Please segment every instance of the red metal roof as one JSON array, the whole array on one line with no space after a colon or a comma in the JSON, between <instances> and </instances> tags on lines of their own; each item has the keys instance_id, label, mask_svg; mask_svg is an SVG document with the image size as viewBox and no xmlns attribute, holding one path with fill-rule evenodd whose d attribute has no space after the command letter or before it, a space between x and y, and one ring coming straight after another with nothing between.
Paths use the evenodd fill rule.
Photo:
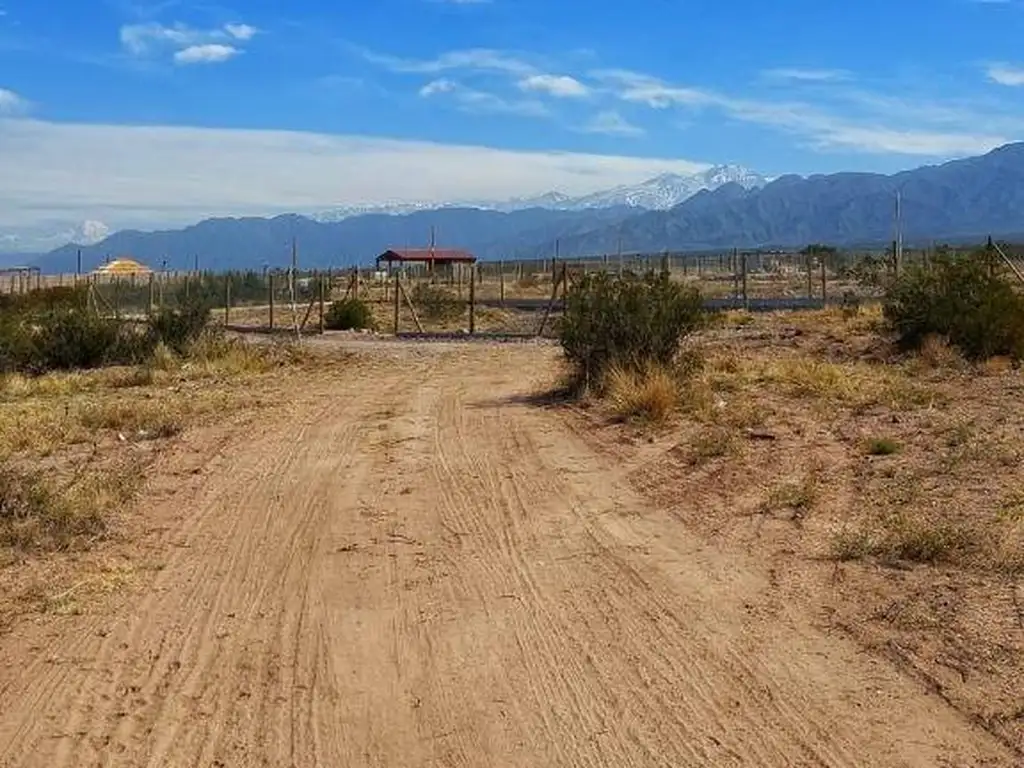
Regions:
<instances>
[{"instance_id":1,"label":"red metal roof","mask_svg":"<svg viewBox=\"0 0 1024 768\"><path fill-rule=\"evenodd\" d=\"M377 257L378 262L423 262L450 263L473 263L477 260L475 256L464 250L452 249L422 248L424 249L390 249Z\"/></svg>"}]
</instances>

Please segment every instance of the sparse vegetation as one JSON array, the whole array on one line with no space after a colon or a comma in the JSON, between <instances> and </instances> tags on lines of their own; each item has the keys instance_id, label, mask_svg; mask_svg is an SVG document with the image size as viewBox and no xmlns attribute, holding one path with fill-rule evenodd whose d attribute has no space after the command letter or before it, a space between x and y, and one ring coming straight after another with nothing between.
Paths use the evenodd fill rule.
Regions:
<instances>
[{"instance_id":1,"label":"sparse vegetation","mask_svg":"<svg viewBox=\"0 0 1024 768\"><path fill-rule=\"evenodd\" d=\"M762 506L762 511L766 512L781 511L789 511L793 520L801 520L810 512L815 505L819 495L818 478L816 473L812 472L799 480L780 483L771 490L768 497Z\"/></svg>"},{"instance_id":2,"label":"sparse vegetation","mask_svg":"<svg viewBox=\"0 0 1024 768\"><path fill-rule=\"evenodd\" d=\"M5 296L0 314L0 373L24 372L36 375L50 371L84 369L113 365L130 365L144 362L162 344L178 354L183 353L207 331L210 315L210 305L197 301L185 302L179 309L165 309L155 312L143 326L101 315L89 308L86 290L53 288L36 291L20 296Z\"/></svg>"},{"instance_id":3,"label":"sparse vegetation","mask_svg":"<svg viewBox=\"0 0 1024 768\"><path fill-rule=\"evenodd\" d=\"M975 553L979 548L977 533L963 526L926 520L902 514L891 514L874 527L845 528L834 536L831 553L836 560L851 561L872 557L888 564L902 562L933 564L957 561Z\"/></svg>"},{"instance_id":4,"label":"sparse vegetation","mask_svg":"<svg viewBox=\"0 0 1024 768\"><path fill-rule=\"evenodd\" d=\"M887 291L884 306L884 317L903 349L919 350L934 336L944 338L970 360L983 360L1001 355L1018 361L1024 354L1024 298L994 267L991 254L984 252L967 255L939 254L927 265L911 265Z\"/></svg>"}]
</instances>

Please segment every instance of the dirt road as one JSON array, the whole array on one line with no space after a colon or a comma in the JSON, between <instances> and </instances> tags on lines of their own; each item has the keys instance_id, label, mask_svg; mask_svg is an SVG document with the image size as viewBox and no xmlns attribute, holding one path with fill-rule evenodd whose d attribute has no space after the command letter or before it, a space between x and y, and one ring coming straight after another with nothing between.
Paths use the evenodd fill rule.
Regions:
<instances>
[{"instance_id":1,"label":"dirt road","mask_svg":"<svg viewBox=\"0 0 1024 768\"><path fill-rule=\"evenodd\" d=\"M476 346L435 348L383 357L358 376L306 393L273 423L202 454L183 446L158 467L151 498L138 512L153 519L162 559L156 574L103 609L76 616L41 616L0 641L0 766L532 766L1011 766L1014 760L991 738L913 682L840 637L826 635L796 606L767 614L758 607L770 583L765 568L744 555L703 544L674 519L650 506L628 485L623 471L568 426L563 415L523 401L555 353L545 348Z\"/></svg>"}]
</instances>

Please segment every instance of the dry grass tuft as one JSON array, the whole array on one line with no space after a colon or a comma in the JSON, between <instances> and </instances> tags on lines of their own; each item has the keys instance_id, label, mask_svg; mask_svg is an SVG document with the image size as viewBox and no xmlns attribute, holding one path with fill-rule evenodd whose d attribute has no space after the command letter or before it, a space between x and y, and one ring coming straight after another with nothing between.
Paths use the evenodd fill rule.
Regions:
<instances>
[{"instance_id":1,"label":"dry grass tuft","mask_svg":"<svg viewBox=\"0 0 1024 768\"><path fill-rule=\"evenodd\" d=\"M638 372L617 367L608 372L603 383L604 396L613 413L625 419L640 421L651 424L665 424L678 409L681 401L680 386L676 373L664 367L651 365Z\"/></svg>"},{"instance_id":2,"label":"dry grass tuft","mask_svg":"<svg viewBox=\"0 0 1024 768\"><path fill-rule=\"evenodd\" d=\"M131 498L141 479L141 472L135 467L119 467L117 472L80 474L62 484L37 472L20 471L8 467L0 469L0 545L24 553L67 549L101 537L107 532L107 519L110 513Z\"/></svg>"},{"instance_id":3,"label":"dry grass tuft","mask_svg":"<svg viewBox=\"0 0 1024 768\"><path fill-rule=\"evenodd\" d=\"M154 350L150 360L150 368L158 371L169 372L177 371L180 367L181 362L176 354L165 343L159 342Z\"/></svg>"},{"instance_id":4,"label":"dry grass tuft","mask_svg":"<svg viewBox=\"0 0 1024 768\"><path fill-rule=\"evenodd\" d=\"M768 513L778 511L788 511L792 519L798 521L804 519L815 506L819 498L819 472L810 470L801 480L784 482L772 488L768 497L761 506L762 513Z\"/></svg>"},{"instance_id":5,"label":"dry grass tuft","mask_svg":"<svg viewBox=\"0 0 1024 768\"><path fill-rule=\"evenodd\" d=\"M124 400L89 402L82 407L78 414L78 421L88 430L114 430L124 435L144 439L154 439L173 436L181 432L184 426L184 418L197 407L196 403L186 400L159 399L159 400L128 401Z\"/></svg>"},{"instance_id":6,"label":"dry grass tuft","mask_svg":"<svg viewBox=\"0 0 1024 768\"><path fill-rule=\"evenodd\" d=\"M1002 376L1014 370L1014 363L1009 357L1003 356L996 356L986 359L978 364L978 371L984 376Z\"/></svg>"},{"instance_id":7,"label":"dry grass tuft","mask_svg":"<svg viewBox=\"0 0 1024 768\"><path fill-rule=\"evenodd\" d=\"M913 359L917 367L922 369L943 370L963 370L966 366L966 361L955 347L951 346L946 338L933 334L925 338Z\"/></svg>"},{"instance_id":8,"label":"dry grass tuft","mask_svg":"<svg viewBox=\"0 0 1024 768\"><path fill-rule=\"evenodd\" d=\"M977 532L964 525L933 520L900 512L886 516L874 526L842 529L833 539L832 554L837 560L848 561L872 557L888 564L903 562L923 564L957 563L966 565L984 546Z\"/></svg>"},{"instance_id":9,"label":"dry grass tuft","mask_svg":"<svg viewBox=\"0 0 1024 768\"><path fill-rule=\"evenodd\" d=\"M783 394L797 398L809 398L829 404L857 408L880 406L896 410L908 409L930 405L938 399L936 393L916 384L904 375L881 366L862 363L833 363L807 358L796 358L764 362L757 373L762 382L779 388Z\"/></svg>"}]
</instances>

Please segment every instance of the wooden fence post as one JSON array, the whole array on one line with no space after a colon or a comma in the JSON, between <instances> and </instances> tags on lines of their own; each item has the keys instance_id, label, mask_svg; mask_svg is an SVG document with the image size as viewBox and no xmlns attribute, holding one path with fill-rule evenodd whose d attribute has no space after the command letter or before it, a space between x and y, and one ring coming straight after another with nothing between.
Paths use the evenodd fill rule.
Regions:
<instances>
[{"instance_id":1,"label":"wooden fence post","mask_svg":"<svg viewBox=\"0 0 1024 768\"><path fill-rule=\"evenodd\" d=\"M400 280L400 271L396 270L394 278L395 283L394 288L394 335L397 336L399 332L400 298L401 289Z\"/></svg>"},{"instance_id":2,"label":"wooden fence post","mask_svg":"<svg viewBox=\"0 0 1024 768\"><path fill-rule=\"evenodd\" d=\"M269 330L273 333L274 327L274 278L272 272L268 272L267 276L268 280L269 317Z\"/></svg>"},{"instance_id":3,"label":"wooden fence post","mask_svg":"<svg viewBox=\"0 0 1024 768\"><path fill-rule=\"evenodd\" d=\"M355 299L360 299L360 270L358 266L353 267L353 295Z\"/></svg>"},{"instance_id":4,"label":"wooden fence post","mask_svg":"<svg viewBox=\"0 0 1024 768\"><path fill-rule=\"evenodd\" d=\"M808 253L806 258L807 284L807 295L809 301L813 299L813 276L812 257L810 253Z\"/></svg>"},{"instance_id":5,"label":"wooden fence post","mask_svg":"<svg viewBox=\"0 0 1024 768\"><path fill-rule=\"evenodd\" d=\"M224 322L225 326L229 326L230 320L231 294L231 274L229 271L225 276L225 293L224 316Z\"/></svg>"},{"instance_id":6,"label":"wooden fence post","mask_svg":"<svg viewBox=\"0 0 1024 768\"><path fill-rule=\"evenodd\" d=\"M503 261L498 261L499 277L499 295L502 306L504 306L505 298L505 289L504 268Z\"/></svg>"},{"instance_id":7,"label":"wooden fence post","mask_svg":"<svg viewBox=\"0 0 1024 768\"><path fill-rule=\"evenodd\" d=\"M739 267L739 256L738 249L734 249L729 258L730 266L732 271L734 292L734 304L740 298L741 278Z\"/></svg>"},{"instance_id":8,"label":"wooden fence post","mask_svg":"<svg viewBox=\"0 0 1024 768\"><path fill-rule=\"evenodd\" d=\"M822 306L823 309L827 307L827 274L826 257L823 253L821 257L820 272L821 270L821 284Z\"/></svg>"},{"instance_id":9,"label":"wooden fence post","mask_svg":"<svg viewBox=\"0 0 1024 768\"><path fill-rule=\"evenodd\" d=\"M475 332L475 290L476 280L473 273L477 271L475 265L471 265L471 277L469 283L469 332L472 336Z\"/></svg>"},{"instance_id":10,"label":"wooden fence post","mask_svg":"<svg viewBox=\"0 0 1024 768\"><path fill-rule=\"evenodd\" d=\"M154 307L155 297L155 275L151 272L149 275L148 298L148 308L147 315L152 316Z\"/></svg>"},{"instance_id":11,"label":"wooden fence post","mask_svg":"<svg viewBox=\"0 0 1024 768\"><path fill-rule=\"evenodd\" d=\"M748 259L747 254L745 251L741 257L742 292L743 306L745 310L749 310L748 285Z\"/></svg>"},{"instance_id":12,"label":"wooden fence post","mask_svg":"<svg viewBox=\"0 0 1024 768\"><path fill-rule=\"evenodd\" d=\"M318 281L319 320L319 333L322 335L325 331L325 287L323 275L320 275ZM327 274L331 274L329 270Z\"/></svg>"}]
</instances>

